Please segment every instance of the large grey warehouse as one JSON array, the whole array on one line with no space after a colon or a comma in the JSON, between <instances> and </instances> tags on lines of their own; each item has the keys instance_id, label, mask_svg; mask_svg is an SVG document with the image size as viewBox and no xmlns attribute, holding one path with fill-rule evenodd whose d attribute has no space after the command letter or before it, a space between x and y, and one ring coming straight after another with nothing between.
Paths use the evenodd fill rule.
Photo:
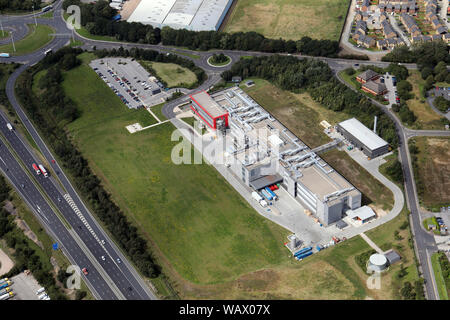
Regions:
<instances>
[{"instance_id":1,"label":"large grey warehouse","mask_svg":"<svg viewBox=\"0 0 450 320\"><path fill-rule=\"evenodd\" d=\"M362 150L364 154L371 158L375 158L376 157L384 154L389 151L389 144L355 118L351 118L342 122L337 125L337 131L340 133L351 143Z\"/></svg>"},{"instance_id":2,"label":"large grey warehouse","mask_svg":"<svg viewBox=\"0 0 450 320\"><path fill-rule=\"evenodd\" d=\"M212 94L210 100L203 97L207 93L199 93L191 96L192 101L198 101L199 96L209 103L203 103L201 107L206 113L211 114L218 108L224 111L217 113L222 117L226 114L227 130L217 130L225 133L226 152L232 160L229 168L249 187L257 191L275 183L280 183L283 188L306 209L310 210L325 226L340 220L349 209L358 209L361 205L361 193L291 132L239 88L235 87Z\"/></svg>"},{"instance_id":3,"label":"large grey warehouse","mask_svg":"<svg viewBox=\"0 0 450 320\"><path fill-rule=\"evenodd\" d=\"M167 26L177 29L186 29L196 31L207 31L218 30L234 0L142 0L127 20L129 22L140 22L144 24L149 24L160 28Z\"/></svg>"}]
</instances>

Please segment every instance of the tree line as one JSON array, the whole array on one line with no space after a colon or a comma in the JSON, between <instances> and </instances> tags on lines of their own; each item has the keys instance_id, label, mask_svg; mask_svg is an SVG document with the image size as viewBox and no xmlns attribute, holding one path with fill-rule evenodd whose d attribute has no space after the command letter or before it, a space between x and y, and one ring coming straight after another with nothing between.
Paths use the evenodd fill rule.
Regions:
<instances>
[{"instance_id":1,"label":"tree line","mask_svg":"<svg viewBox=\"0 0 450 320\"><path fill-rule=\"evenodd\" d=\"M110 36L120 41L134 42L138 43L171 45L185 47L194 50L206 51L210 49L256 51L278 53L301 53L305 55L317 56L336 57L339 49L338 41L328 40L318 40L304 37L298 41L279 39L269 39L256 32L247 32L227 33L215 31L194 31L183 29L173 29L169 27L155 28L153 26L135 22L129 23L125 21L113 21L112 17L116 15L117 11L110 7L108 1L100 0L93 4L83 3L79 0L64 0L63 5L64 11L71 5L78 5L81 9L81 24L90 33L94 35Z\"/></svg>"},{"instance_id":2,"label":"tree line","mask_svg":"<svg viewBox=\"0 0 450 320\"><path fill-rule=\"evenodd\" d=\"M389 143L395 149L398 144L398 139L393 121L363 95L355 92L337 80L333 75L332 71L326 63L311 59L304 59L300 60L294 57L274 55L267 57L255 57L251 59L242 59L233 65L231 69L223 72L222 76L225 81L230 81L233 76L240 76L244 79L250 77L258 77L268 80L282 89L294 92L307 91L313 99L325 107L337 112L342 111L354 116L369 128L373 127L374 116L378 116L378 122L377 126L379 135Z\"/></svg>"},{"instance_id":3,"label":"tree line","mask_svg":"<svg viewBox=\"0 0 450 320\"><path fill-rule=\"evenodd\" d=\"M66 47L54 54L48 56L36 65L26 70L19 78L17 82L16 92L20 101L33 121L45 137L50 146L54 151L64 167L72 176L77 188L98 217L106 226L121 247L128 255L140 271L147 277L157 277L160 273L160 268L156 263L145 240L138 232L137 228L133 226L118 206L113 201L110 194L105 191L100 181L90 168L88 162L70 139L63 124L73 121L79 113L61 109L68 100L60 84L60 79L55 80L50 77L59 77L56 70L63 67L66 61L72 60L71 56L76 56L83 50ZM53 88L48 88L37 95L32 90L34 76L41 70L48 71L38 85L45 83L58 84ZM50 100L44 96L50 91L56 96ZM66 107L72 111L72 106L69 101ZM54 115L55 109L60 114Z\"/></svg>"},{"instance_id":4,"label":"tree line","mask_svg":"<svg viewBox=\"0 0 450 320\"><path fill-rule=\"evenodd\" d=\"M32 7L34 6L35 10L40 8L43 1L39 0L0 0L0 10L17 11L32 11Z\"/></svg>"}]
</instances>

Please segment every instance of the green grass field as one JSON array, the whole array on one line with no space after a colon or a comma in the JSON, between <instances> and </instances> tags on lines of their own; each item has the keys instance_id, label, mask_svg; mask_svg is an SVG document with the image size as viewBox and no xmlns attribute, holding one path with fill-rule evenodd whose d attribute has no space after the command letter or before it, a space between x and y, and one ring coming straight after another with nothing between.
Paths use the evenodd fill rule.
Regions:
<instances>
[{"instance_id":1,"label":"green grass field","mask_svg":"<svg viewBox=\"0 0 450 320\"><path fill-rule=\"evenodd\" d=\"M94 57L90 54L81 54L84 64L64 74L63 86L68 95L79 107L81 117L67 126L68 131L113 198L147 238L165 273L182 298L191 299L363 299L369 297L376 299L392 299L395 295L391 272L384 274L382 290L369 290L366 286L367 275L356 265L354 257L371 248L358 236L300 262L294 261L283 246L288 231L257 214L223 178L210 165L174 165L171 160L172 147L178 142L169 140L174 128L169 122L135 134L129 134L125 126L140 120L146 114L129 111L86 63ZM160 279L154 283L163 295L170 295L164 281ZM307 108L305 95L292 95L303 108ZM383 226L377 228L384 239L390 236ZM325 115L315 109L320 107L314 104L308 114Z\"/></svg>"},{"instance_id":2,"label":"green grass field","mask_svg":"<svg viewBox=\"0 0 450 320\"><path fill-rule=\"evenodd\" d=\"M169 88L180 87L190 87L197 82L196 76L193 72L188 69L176 64L170 63L148 62L139 61L142 65L148 64L158 74L156 75L166 82Z\"/></svg>"},{"instance_id":3,"label":"green grass field","mask_svg":"<svg viewBox=\"0 0 450 320\"><path fill-rule=\"evenodd\" d=\"M270 38L279 38L297 40L304 36L308 36L314 39L323 39L338 40L346 17L349 1L342 0L238 0L237 4L230 16L224 30L227 32L239 32L254 31L262 34Z\"/></svg>"},{"instance_id":4,"label":"green grass field","mask_svg":"<svg viewBox=\"0 0 450 320\"><path fill-rule=\"evenodd\" d=\"M411 99L407 100L407 104L411 111L416 115L417 119L410 127L414 129L431 130L443 130L444 128L443 117L436 113L426 101L425 97L423 97L421 91L426 81L422 79L419 72L411 70L407 79L413 86L412 94L415 96Z\"/></svg>"},{"instance_id":5,"label":"green grass field","mask_svg":"<svg viewBox=\"0 0 450 320\"><path fill-rule=\"evenodd\" d=\"M0 30L0 39L5 39L9 37L10 37L10 32L6 30L6 31L1 32Z\"/></svg>"},{"instance_id":6,"label":"green grass field","mask_svg":"<svg viewBox=\"0 0 450 320\"><path fill-rule=\"evenodd\" d=\"M435 276L436 283L438 290L440 300L449 300L448 294L448 290L444 279L441 266L439 261L439 257L441 254L444 255L444 253L434 253L431 258L431 261L433 269Z\"/></svg>"},{"instance_id":7,"label":"green grass field","mask_svg":"<svg viewBox=\"0 0 450 320\"><path fill-rule=\"evenodd\" d=\"M63 85L69 97L76 102L81 111L81 117L69 125L68 129L98 176L102 178L106 186L120 206L148 237L153 240L164 255L184 278L197 283L210 283L232 279L243 273L277 263L284 253L281 242L286 231L258 215L219 175L214 168L207 165L174 165L171 160L171 150L176 143L169 140L175 127L168 123L131 135L123 127L135 121L135 117L86 64L66 73Z\"/></svg>"},{"instance_id":8,"label":"green grass field","mask_svg":"<svg viewBox=\"0 0 450 320\"><path fill-rule=\"evenodd\" d=\"M450 174L450 137L415 137L414 139L419 150L417 157L417 162L418 168L414 172L414 176L419 195L419 201L421 205L431 210L439 211L440 206L446 206L450 204L450 194L448 191L450 187L450 181L448 178Z\"/></svg>"},{"instance_id":9,"label":"green grass field","mask_svg":"<svg viewBox=\"0 0 450 320\"><path fill-rule=\"evenodd\" d=\"M0 52L4 52L9 53L12 55L22 55L30 53L35 51L49 43L53 38L50 34L54 32L54 29L48 26L38 24L38 26L32 25L27 25L30 29L30 33L20 41L15 42L16 51L15 52L12 44L0 46Z\"/></svg>"}]
</instances>

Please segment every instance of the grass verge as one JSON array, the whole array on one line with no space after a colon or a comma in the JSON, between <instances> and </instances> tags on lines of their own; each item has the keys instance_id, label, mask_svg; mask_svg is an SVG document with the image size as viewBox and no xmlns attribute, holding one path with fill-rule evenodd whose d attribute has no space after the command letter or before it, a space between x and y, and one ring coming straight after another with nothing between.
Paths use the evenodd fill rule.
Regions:
<instances>
[{"instance_id":1,"label":"grass verge","mask_svg":"<svg viewBox=\"0 0 450 320\"><path fill-rule=\"evenodd\" d=\"M16 56L27 54L36 51L50 42L54 38L50 34L54 32L54 29L48 26L38 24L37 26L33 25L27 25L30 29L30 33L21 40L14 43L16 50L15 52L12 44L0 46L0 51L3 52L9 53Z\"/></svg>"}]
</instances>

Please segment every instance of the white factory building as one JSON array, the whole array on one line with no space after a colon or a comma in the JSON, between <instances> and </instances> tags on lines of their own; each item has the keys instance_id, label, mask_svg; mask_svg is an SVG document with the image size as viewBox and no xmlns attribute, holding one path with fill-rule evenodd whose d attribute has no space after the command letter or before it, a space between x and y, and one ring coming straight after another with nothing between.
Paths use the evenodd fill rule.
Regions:
<instances>
[{"instance_id":1,"label":"white factory building","mask_svg":"<svg viewBox=\"0 0 450 320\"><path fill-rule=\"evenodd\" d=\"M242 180L247 186L257 191L273 184L278 183L295 199L307 209L325 225L339 221L349 209L353 210L361 207L361 193L298 138L239 88L235 87L211 95L211 103L203 103L202 107L206 112L211 113L210 109L220 107L227 115L228 128L224 137L227 146L226 153L231 160L230 168L238 178ZM199 93L191 96L192 101L197 100Z\"/></svg>"},{"instance_id":2,"label":"white factory building","mask_svg":"<svg viewBox=\"0 0 450 320\"><path fill-rule=\"evenodd\" d=\"M161 28L167 26L177 29L186 29L196 31L205 31L218 30L234 0L142 0L127 20L129 22L140 22L144 24L150 24L155 27Z\"/></svg>"}]
</instances>

